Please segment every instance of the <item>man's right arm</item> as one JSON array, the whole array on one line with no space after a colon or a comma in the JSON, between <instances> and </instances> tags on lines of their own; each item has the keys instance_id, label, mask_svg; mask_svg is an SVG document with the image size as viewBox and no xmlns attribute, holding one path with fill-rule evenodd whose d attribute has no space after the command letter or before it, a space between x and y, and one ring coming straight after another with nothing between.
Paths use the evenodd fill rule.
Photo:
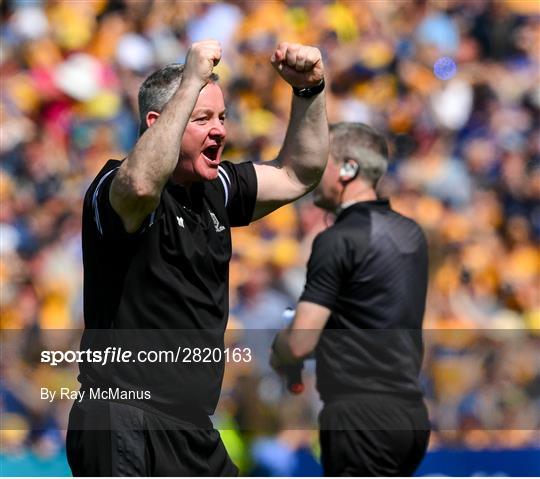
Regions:
<instances>
[{"instance_id":1,"label":"man's right arm","mask_svg":"<svg viewBox=\"0 0 540 479\"><path fill-rule=\"evenodd\" d=\"M178 163L183 134L201 90L207 82L215 65L220 61L221 49L218 41L204 41L193 44L188 53L181 82L177 90L150 128L145 131L120 167L111 184L109 195L110 204L122 220L125 230L129 233L137 231L146 217L158 206L162 190Z\"/></svg>"}]
</instances>

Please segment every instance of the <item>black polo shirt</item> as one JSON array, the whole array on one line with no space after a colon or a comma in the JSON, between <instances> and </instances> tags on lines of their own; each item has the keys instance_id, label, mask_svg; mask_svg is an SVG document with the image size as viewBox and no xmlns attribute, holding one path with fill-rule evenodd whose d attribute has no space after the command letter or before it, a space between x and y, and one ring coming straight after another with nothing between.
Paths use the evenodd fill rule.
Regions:
<instances>
[{"instance_id":1,"label":"black polo shirt","mask_svg":"<svg viewBox=\"0 0 540 479\"><path fill-rule=\"evenodd\" d=\"M301 300L319 304L332 311L316 349L317 371L317 386L324 402L343 395L362 393L417 398L422 397L418 380L423 354L421 332L427 288L427 244L421 228L413 221L393 211L386 200L357 202L339 214L334 225L316 237L309 262L306 284Z\"/></svg>"},{"instance_id":2,"label":"black polo shirt","mask_svg":"<svg viewBox=\"0 0 540 479\"><path fill-rule=\"evenodd\" d=\"M256 174L252 163L234 164L222 161L216 180L193 184L190 190L170 182L164 189L158 206L136 233L128 234L109 201L109 187L122 162L110 159L91 184L84 199L82 236L84 271L84 311L85 329L81 349L104 347L108 345L133 349L176 350L179 345L186 347L223 347L223 335L228 317L228 280L231 251L230 227L247 225L252 219L257 193ZM184 419L189 419L189 410L211 415L218 401L224 366L224 360L203 364L190 363L144 364L134 361L130 366L82 364L79 379L84 387L102 386L117 387L127 390L150 390L151 400L126 401Z\"/></svg>"}]
</instances>

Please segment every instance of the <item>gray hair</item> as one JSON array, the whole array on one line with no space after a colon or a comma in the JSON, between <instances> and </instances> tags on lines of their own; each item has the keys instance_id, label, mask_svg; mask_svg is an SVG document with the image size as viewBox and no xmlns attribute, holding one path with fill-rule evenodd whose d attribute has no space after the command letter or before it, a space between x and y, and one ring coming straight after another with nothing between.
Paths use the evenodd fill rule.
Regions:
<instances>
[{"instance_id":1,"label":"gray hair","mask_svg":"<svg viewBox=\"0 0 540 479\"><path fill-rule=\"evenodd\" d=\"M355 161L359 166L359 175L370 182L374 187L385 173L388 165L388 147L384 136L368 125L362 123L344 122L334 124L330 125L331 143L330 148L330 152L335 161L339 164L351 160Z\"/></svg>"},{"instance_id":2,"label":"gray hair","mask_svg":"<svg viewBox=\"0 0 540 479\"><path fill-rule=\"evenodd\" d=\"M167 65L156 71L146 78L139 89L138 98L139 114L140 122L139 133L142 134L148 128L146 124L146 116L148 112L153 111L161 113L181 83L185 64L172 63ZM218 82L218 76L213 73L210 77L210 82Z\"/></svg>"}]
</instances>

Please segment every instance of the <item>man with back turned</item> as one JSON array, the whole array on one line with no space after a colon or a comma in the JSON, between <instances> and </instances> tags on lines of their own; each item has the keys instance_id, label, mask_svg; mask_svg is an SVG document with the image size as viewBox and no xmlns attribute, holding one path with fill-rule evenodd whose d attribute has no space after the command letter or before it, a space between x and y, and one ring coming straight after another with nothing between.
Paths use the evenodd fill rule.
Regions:
<instances>
[{"instance_id":1,"label":"man with back turned","mask_svg":"<svg viewBox=\"0 0 540 479\"><path fill-rule=\"evenodd\" d=\"M106 400L89 399L73 404L67 438L67 456L74 475L107 476L211 476L234 475L238 473L209 419L218 401L224 370L224 333L228 317L228 275L231 252L230 227L246 225L315 188L327 162L328 132L324 100L323 64L318 48L281 42L270 58L277 73L293 87L291 115L286 137L276 161L260 165L220 161L226 138L224 97L213 70L221 58L221 46L212 40L192 44L184 65L168 65L149 76L139 90L140 138L124 161L109 160L90 186L84 200L83 221L84 301L85 328L81 349L103 349L108 346L154 352L176 353L172 362L145 363L137 359L127 364L81 364L79 380L82 389L95 395L104 391ZM200 353L207 348L211 353L203 363Z\"/></svg>"},{"instance_id":2,"label":"man with back turned","mask_svg":"<svg viewBox=\"0 0 540 479\"><path fill-rule=\"evenodd\" d=\"M378 199L375 188L387 167L387 146L384 138L369 126L358 123L339 123L330 127L330 155L326 170L315 192L315 205L337 214L335 224L316 237L309 260L306 283L291 326L277 335L271 361L277 372L290 371L300 365L303 359L315 351L317 384L324 406L319 418L322 463L326 476L404 476L412 474L424 456L429 438L429 423L418 380L423 354L421 332L427 288L427 247L423 232L415 222L393 211L388 200Z\"/></svg>"}]
</instances>

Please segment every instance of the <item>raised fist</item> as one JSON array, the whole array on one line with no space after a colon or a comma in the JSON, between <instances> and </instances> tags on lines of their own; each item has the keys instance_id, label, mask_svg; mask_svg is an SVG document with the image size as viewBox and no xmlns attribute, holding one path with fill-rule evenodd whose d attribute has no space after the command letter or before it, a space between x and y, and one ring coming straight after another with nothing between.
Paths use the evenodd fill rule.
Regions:
<instances>
[{"instance_id":1,"label":"raised fist","mask_svg":"<svg viewBox=\"0 0 540 479\"><path fill-rule=\"evenodd\" d=\"M284 80L294 87L301 88L314 87L322 82L324 75L324 69L320 52L317 48L294 43L281 42L271 57L271 63Z\"/></svg>"},{"instance_id":2,"label":"raised fist","mask_svg":"<svg viewBox=\"0 0 540 479\"><path fill-rule=\"evenodd\" d=\"M214 40L207 40L199 42L193 43L188 51L186 59L183 77L186 81L197 81L203 86L207 83L213 71L214 66L218 64L221 58L221 46L219 42Z\"/></svg>"}]
</instances>

